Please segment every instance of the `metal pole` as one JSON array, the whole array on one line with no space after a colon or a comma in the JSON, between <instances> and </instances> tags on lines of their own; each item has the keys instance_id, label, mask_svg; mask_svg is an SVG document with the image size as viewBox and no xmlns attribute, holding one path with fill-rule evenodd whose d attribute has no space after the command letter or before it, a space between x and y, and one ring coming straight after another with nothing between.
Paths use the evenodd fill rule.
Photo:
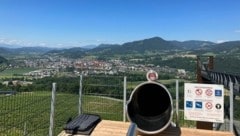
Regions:
<instances>
[{"instance_id":1,"label":"metal pole","mask_svg":"<svg viewBox=\"0 0 240 136\"><path fill-rule=\"evenodd\" d=\"M179 126L179 82L180 81L176 80L176 126Z\"/></svg>"},{"instance_id":2,"label":"metal pole","mask_svg":"<svg viewBox=\"0 0 240 136\"><path fill-rule=\"evenodd\" d=\"M136 136L137 134L137 125L135 123L131 123L128 129L127 135L125 136Z\"/></svg>"},{"instance_id":3,"label":"metal pole","mask_svg":"<svg viewBox=\"0 0 240 136\"><path fill-rule=\"evenodd\" d=\"M26 136L27 134L27 124L28 123L24 122L24 129L23 136Z\"/></svg>"},{"instance_id":4,"label":"metal pole","mask_svg":"<svg viewBox=\"0 0 240 136\"><path fill-rule=\"evenodd\" d=\"M50 120L49 135L49 136L53 136L54 134L54 117L55 103L56 88L56 83L53 83L52 86L52 92L51 107Z\"/></svg>"},{"instance_id":5,"label":"metal pole","mask_svg":"<svg viewBox=\"0 0 240 136\"><path fill-rule=\"evenodd\" d=\"M234 119L233 114L233 105L234 107L233 102L233 84L234 83L230 82L230 125L229 123L230 127L229 125L230 132L234 133L232 132L234 132L233 129L233 117Z\"/></svg>"},{"instance_id":6,"label":"metal pole","mask_svg":"<svg viewBox=\"0 0 240 136\"><path fill-rule=\"evenodd\" d=\"M82 112L82 74L80 75L79 88L79 107L78 105L79 116Z\"/></svg>"},{"instance_id":7,"label":"metal pole","mask_svg":"<svg viewBox=\"0 0 240 136\"><path fill-rule=\"evenodd\" d=\"M124 90L123 103L123 121L126 122L126 94L127 82L127 78L128 77L124 76L124 88L123 92Z\"/></svg>"}]
</instances>

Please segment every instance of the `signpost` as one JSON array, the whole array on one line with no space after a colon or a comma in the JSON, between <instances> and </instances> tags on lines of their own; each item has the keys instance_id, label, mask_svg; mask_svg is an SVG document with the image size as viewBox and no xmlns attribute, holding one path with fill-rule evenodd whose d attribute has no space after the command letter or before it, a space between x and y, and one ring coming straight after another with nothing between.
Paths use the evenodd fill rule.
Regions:
<instances>
[{"instance_id":1,"label":"signpost","mask_svg":"<svg viewBox=\"0 0 240 136\"><path fill-rule=\"evenodd\" d=\"M206 122L210 122L223 123L224 121L224 89L223 85L211 84L203 84L185 83L184 88L184 119L189 120L202 121Z\"/></svg>"}]
</instances>

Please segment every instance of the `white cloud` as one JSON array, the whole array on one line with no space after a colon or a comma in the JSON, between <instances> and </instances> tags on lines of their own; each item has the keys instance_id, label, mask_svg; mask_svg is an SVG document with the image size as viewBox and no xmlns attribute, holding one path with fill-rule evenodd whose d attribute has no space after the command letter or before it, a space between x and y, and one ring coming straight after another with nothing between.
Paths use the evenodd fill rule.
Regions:
<instances>
[{"instance_id":1,"label":"white cloud","mask_svg":"<svg viewBox=\"0 0 240 136\"><path fill-rule=\"evenodd\" d=\"M5 39L4 38L0 38L0 43L5 43Z\"/></svg>"},{"instance_id":2,"label":"white cloud","mask_svg":"<svg viewBox=\"0 0 240 136\"><path fill-rule=\"evenodd\" d=\"M227 42L229 40L217 40L216 43L220 43Z\"/></svg>"},{"instance_id":3,"label":"white cloud","mask_svg":"<svg viewBox=\"0 0 240 136\"><path fill-rule=\"evenodd\" d=\"M14 40L12 39L0 38L0 43L5 44L10 44L8 45L17 44L21 44L22 42L23 41Z\"/></svg>"},{"instance_id":4,"label":"white cloud","mask_svg":"<svg viewBox=\"0 0 240 136\"><path fill-rule=\"evenodd\" d=\"M8 47L12 46L13 47L17 46L15 47L25 47L38 46L36 45L41 46L46 46L48 45L44 42L34 42L30 41L18 40L14 39L0 38L0 44L5 44L10 46Z\"/></svg>"},{"instance_id":5,"label":"white cloud","mask_svg":"<svg viewBox=\"0 0 240 136\"><path fill-rule=\"evenodd\" d=\"M39 46L46 46L48 44L44 43L39 43Z\"/></svg>"},{"instance_id":6,"label":"white cloud","mask_svg":"<svg viewBox=\"0 0 240 136\"><path fill-rule=\"evenodd\" d=\"M15 39L10 39L2 37L0 37L0 44L4 44L10 47L10 46L15 47L30 47L34 46L51 47L55 47L59 48L66 47L79 47L87 45L96 45L104 43L112 43L111 41L100 39L92 39L86 40L74 41L70 41L54 42L36 41L19 40Z\"/></svg>"},{"instance_id":7,"label":"white cloud","mask_svg":"<svg viewBox=\"0 0 240 136\"><path fill-rule=\"evenodd\" d=\"M235 30L235 33L240 33L240 30Z\"/></svg>"},{"instance_id":8,"label":"white cloud","mask_svg":"<svg viewBox=\"0 0 240 136\"><path fill-rule=\"evenodd\" d=\"M62 43L58 43L58 44L56 45L60 47L64 45Z\"/></svg>"}]
</instances>

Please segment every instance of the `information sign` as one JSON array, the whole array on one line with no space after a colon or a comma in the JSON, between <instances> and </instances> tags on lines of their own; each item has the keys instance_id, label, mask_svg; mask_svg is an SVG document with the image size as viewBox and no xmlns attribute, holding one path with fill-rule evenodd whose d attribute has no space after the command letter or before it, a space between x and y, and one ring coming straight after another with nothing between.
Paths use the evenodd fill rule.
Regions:
<instances>
[{"instance_id":1,"label":"information sign","mask_svg":"<svg viewBox=\"0 0 240 136\"><path fill-rule=\"evenodd\" d=\"M184 86L184 119L189 120L212 122L223 123L224 121L224 89L223 85L211 84L205 84L189 83L185 83Z\"/></svg>"}]
</instances>

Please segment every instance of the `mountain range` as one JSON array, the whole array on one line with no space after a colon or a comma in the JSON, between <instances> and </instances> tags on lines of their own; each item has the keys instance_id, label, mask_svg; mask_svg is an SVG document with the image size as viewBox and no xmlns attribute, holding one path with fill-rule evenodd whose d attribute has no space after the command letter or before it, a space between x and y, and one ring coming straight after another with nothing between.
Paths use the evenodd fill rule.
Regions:
<instances>
[{"instance_id":1,"label":"mountain range","mask_svg":"<svg viewBox=\"0 0 240 136\"><path fill-rule=\"evenodd\" d=\"M208 41L192 40L186 41L180 42L182 41L168 41L163 39L159 37L153 37L151 38L129 42L122 44L101 44L97 46L93 45L89 46L69 48L70 49L64 49L41 47L31 47L11 48L7 48L6 45L1 45L0 43L0 56L4 56L6 54L26 54L30 53L47 54L52 54L69 57L73 58L80 57L87 54L105 54L103 55L112 54L124 54L131 53L129 54L135 53L158 52L181 51L190 51L197 54L200 53L206 52L221 53L239 53L240 51L240 41L232 41L221 43L216 43Z\"/></svg>"},{"instance_id":2,"label":"mountain range","mask_svg":"<svg viewBox=\"0 0 240 136\"><path fill-rule=\"evenodd\" d=\"M7 65L9 60L17 58L21 58L38 57L46 55L50 56L59 57L73 58L74 59L86 57L94 57L101 60L108 60L112 58L120 58L123 60L129 61L131 59L139 58L144 60L144 62L134 62L137 63L141 63L159 65L174 68L186 69L188 71L195 71L195 58L186 58L180 57L188 55L189 57L197 55L199 56L208 55L212 55L216 56L214 62L215 60L216 71L223 71L233 73L239 73L240 49L240 41L232 41L221 43L217 43L206 41L193 40L185 41L168 41L163 39L159 37L154 37L146 39L129 42L122 44L101 44L97 46L93 46L77 47L65 49L54 48L38 47L30 47L12 48L0 47L0 67L3 67Z\"/></svg>"}]
</instances>

